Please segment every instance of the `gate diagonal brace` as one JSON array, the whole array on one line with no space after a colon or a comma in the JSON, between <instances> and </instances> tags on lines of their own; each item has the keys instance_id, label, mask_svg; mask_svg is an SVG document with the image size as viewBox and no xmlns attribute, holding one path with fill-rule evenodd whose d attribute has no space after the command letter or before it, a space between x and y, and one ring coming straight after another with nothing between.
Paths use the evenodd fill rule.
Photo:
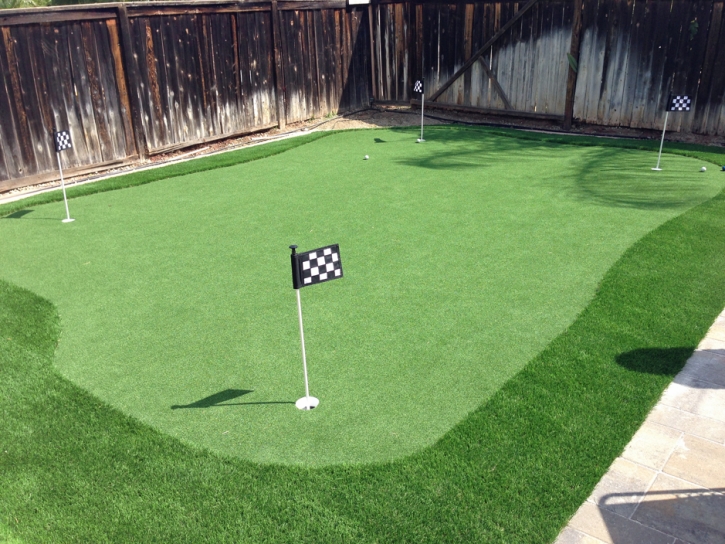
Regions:
<instances>
[{"instance_id":1,"label":"gate diagonal brace","mask_svg":"<svg viewBox=\"0 0 725 544\"><path fill-rule=\"evenodd\" d=\"M482 56L477 59L482 66L485 72L495 89L499 96L502 100L504 104L505 109L509 110L513 110L513 107L507 97L492 71L490 69L488 65L483 58Z\"/></svg>"},{"instance_id":2,"label":"gate diagonal brace","mask_svg":"<svg viewBox=\"0 0 725 544\"><path fill-rule=\"evenodd\" d=\"M529 0L529 2L525 5L487 42L467 60L461 68L454 73L452 77L448 80L429 98L430 102L435 101L462 75L473 66L473 65L479 58L483 54L529 10L539 0Z\"/></svg>"}]
</instances>

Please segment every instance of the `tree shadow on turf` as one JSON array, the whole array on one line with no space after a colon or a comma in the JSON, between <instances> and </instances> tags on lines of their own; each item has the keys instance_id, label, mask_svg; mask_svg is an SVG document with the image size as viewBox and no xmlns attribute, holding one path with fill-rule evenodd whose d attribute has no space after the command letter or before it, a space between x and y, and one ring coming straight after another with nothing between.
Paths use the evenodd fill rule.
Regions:
<instances>
[{"instance_id":1,"label":"tree shadow on turf","mask_svg":"<svg viewBox=\"0 0 725 544\"><path fill-rule=\"evenodd\" d=\"M590 147L577 163L571 163L576 172L574 178L576 184L571 193L575 198L606 206L642 209L673 209L693 206L707 199L708 189L705 185L690 183L682 183L682 171L675 168L653 173L647 160L655 161L654 152L648 157L640 151L634 151L612 147Z\"/></svg>"},{"instance_id":2,"label":"tree shadow on turf","mask_svg":"<svg viewBox=\"0 0 725 544\"><path fill-rule=\"evenodd\" d=\"M186 408L205 408L229 406L255 405L276 404L294 404L294 401L277 401L233 403L227 402L253 392L252 390L226 389L189 404L183 405L172 405L171 410Z\"/></svg>"},{"instance_id":3,"label":"tree shadow on turf","mask_svg":"<svg viewBox=\"0 0 725 544\"><path fill-rule=\"evenodd\" d=\"M616 362L620 365L628 369L644 373L661 375L674 376L681 370L688 359L693 353L695 347L678 347L674 348L641 348L619 354L616 358Z\"/></svg>"},{"instance_id":4,"label":"tree shadow on turf","mask_svg":"<svg viewBox=\"0 0 725 544\"><path fill-rule=\"evenodd\" d=\"M603 206L642 209L674 209L694 206L708 198L708 188L699 184L683 184L681 180L681 166L655 173L650 170L656 160L656 150L649 154L641 149L629 148L582 140L574 146L587 150L576 154L577 158L562 163L561 171L569 181L555 180L556 187L569 197ZM444 144L444 150L437 148L427 156L406 157L397 161L400 165L435 170L460 170L475 169L482 171L492 165L507 161L521 165L527 162L535 164L543 155L547 157L558 148L570 144L535 139L511 137L473 128L432 127L429 131L429 140ZM416 137L418 130L414 127L401 127L390 130Z\"/></svg>"}]
</instances>

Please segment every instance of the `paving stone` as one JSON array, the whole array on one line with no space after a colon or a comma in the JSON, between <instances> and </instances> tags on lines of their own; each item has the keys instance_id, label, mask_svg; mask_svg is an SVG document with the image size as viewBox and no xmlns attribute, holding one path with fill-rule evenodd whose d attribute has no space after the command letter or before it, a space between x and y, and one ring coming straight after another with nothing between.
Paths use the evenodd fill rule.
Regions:
<instances>
[{"instance_id":1,"label":"paving stone","mask_svg":"<svg viewBox=\"0 0 725 544\"><path fill-rule=\"evenodd\" d=\"M570 527L566 527L559 535L554 544L607 544L603 541L590 535L588 535Z\"/></svg>"},{"instance_id":2,"label":"paving stone","mask_svg":"<svg viewBox=\"0 0 725 544\"><path fill-rule=\"evenodd\" d=\"M719 351L696 351L690 358L678 377L681 380L687 378L693 379L717 385L725 388L725 357L719 355Z\"/></svg>"},{"instance_id":3,"label":"paving stone","mask_svg":"<svg viewBox=\"0 0 725 544\"><path fill-rule=\"evenodd\" d=\"M720 488L725 489L725 445L718 444L693 436L685 435L677 445L672 455L663 470L668 474L711 489ZM723 518L725 518L725 510L723 510Z\"/></svg>"},{"instance_id":4,"label":"paving stone","mask_svg":"<svg viewBox=\"0 0 725 544\"><path fill-rule=\"evenodd\" d=\"M623 458L656 470L661 470L664 466L675 447L682 433L679 431L647 421L641 426L622 454Z\"/></svg>"},{"instance_id":5,"label":"paving stone","mask_svg":"<svg viewBox=\"0 0 725 544\"><path fill-rule=\"evenodd\" d=\"M580 508L570 522L570 527L581 532L599 539L610 544L674 544L674 538L609 511L587 501Z\"/></svg>"},{"instance_id":6,"label":"paving stone","mask_svg":"<svg viewBox=\"0 0 725 544\"><path fill-rule=\"evenodd\" d=\"M649 415L647 420L656 423L682 431L692 435L698 436L718 443L725 444L725 422L718 421L675 408L662 404L658 404Z\"/></svg>"},{"instance_id":7,"label":"paving stone","mask_svg":"<svg viewBox=\"0 0 725 544\"><path fill-rule=\"evenodd\" d=\"M675 380L665 391L659 403L720 421L725 423L725 388L712 388L712 384L684 376L678 375Z\"/></svg>"},{"instance_id":8,"label":"paving stone","mask_svg":"<svg viewBox=\"0 0 725 544\"><path fill-rule=\"evenodd\" d=\"M725 350L725 341L715 338L711 337L707 337L700 342L699 346L698 344L698 349L709 350Z\"/></svg>"},{"instance_id":9,"label":"paving stone","mask_svg":"<svg viewBox=\"0 0 725 544\"><path fill-rule=\"evenodd\" d=\"M691 483L661 473L631 518L643 524L674 536L691 544L722 544L725 540L725 494L719 494Z\"/></svg>"},{"instance_id":10,"label":"paving stone","mask_svg":"<svg viewBox=\"0 0 725 544\"><path fill-rule=\"evenodd\" d=\"M655 479L657 472L620 457L616 459L608 471L593 491L589 499L601 507L626 517L630 517L636 508L640 497L642 497Z\"/></svg>"},{"instance_id":11,"label":"paving stone","mask_svg":"<svg viewBox=\"0 0 725 544\"><path fill-rule=\"evenodd\" d=\"M721 324L716 321L713 325L708 331L705 338L713 338L721 341L725 341L725 325Z\"/></svg>"}]
</instances>

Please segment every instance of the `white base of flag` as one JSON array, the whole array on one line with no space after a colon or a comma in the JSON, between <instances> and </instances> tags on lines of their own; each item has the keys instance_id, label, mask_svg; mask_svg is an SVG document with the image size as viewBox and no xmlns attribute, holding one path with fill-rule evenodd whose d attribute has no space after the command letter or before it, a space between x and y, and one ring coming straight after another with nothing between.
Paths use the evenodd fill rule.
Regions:
<instances>
[{"instance_id":1,"label":"white base of flag","mask_svg":"<svg viewBox=\"0 0 725 544\"><path fill-rule=\"evenodd\" d=\"M319 399L311 396L306 396L297 400L295 404L296 407L301 410L309 410L313 409L319 405Z\"/></svg>"}]
</instances>

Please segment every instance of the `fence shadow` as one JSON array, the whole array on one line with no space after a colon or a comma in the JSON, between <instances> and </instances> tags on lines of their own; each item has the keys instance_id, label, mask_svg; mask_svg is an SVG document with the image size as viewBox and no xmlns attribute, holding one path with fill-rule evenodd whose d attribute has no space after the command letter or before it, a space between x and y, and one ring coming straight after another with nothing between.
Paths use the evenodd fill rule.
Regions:
<instances>
[{"instance_id":1,"label":"fence shadow","mask_svg":"<svg viewBox=\"0 0 725 544\"><path fill-rule=\"evenodd\" d=\"M604 511L602 516L612 541L618 543L638 542L636 532L644 536L636 530L643 525L693 544L707 544L725 541L725 488L693 489L651 490L645 493L613 493L605 495L598 502ZM661 535L664 543L666 535Z\"/></svg>"}]
</instances>

